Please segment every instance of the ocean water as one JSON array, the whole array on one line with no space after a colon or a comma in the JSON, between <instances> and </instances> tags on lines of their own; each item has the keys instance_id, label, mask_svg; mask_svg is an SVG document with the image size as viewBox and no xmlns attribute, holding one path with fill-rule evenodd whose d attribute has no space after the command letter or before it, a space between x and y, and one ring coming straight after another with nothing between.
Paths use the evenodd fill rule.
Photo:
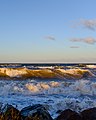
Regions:
<instances>
[{"instance_id":1,"label":"ocean water","mask_svg":"<svg viewBox=\"0 0 96 120\"><path fill-rule=\"evenodd\" d=\"M0 102L2 102L4 104L9 103L7 104L12 104L13 106L18 108L20 110L25 107L31 105L38 104L43 104L50 113L54 119L58 114L58 110L60 110L61 111L69 108L78 112L88 108L96 107L96 65L94 64L83 64L85 65L79 64L1 64L0 67L0 74L3 73L7 75L9 77L7 78L6 76L2 77L1 75L0 80ZM29 78L24 79L19 75L25 74L25 70L27 69L28 72L28 70L47 70L48 68L49 72L52 70L57 69L64 74L63 78L57 76L57 78L44 78L42 79L38 77L38 78L31 77ZM81 76L81 72L86 71L90 74L88 74ZM79 69L80 73L77 74L77 70ZM73 75L77 76L75 77L71 76ZM19 71L18 73L18 68L20 68ZM66 78L66 73L68 73L67 76ZM15 67L15 72L14 70ZM21 69L22 68L23 68L25 69ZM10 72L9 70L10 68ZM15 76L15 80L14 78Z\"/></svg>"}]
</instances>

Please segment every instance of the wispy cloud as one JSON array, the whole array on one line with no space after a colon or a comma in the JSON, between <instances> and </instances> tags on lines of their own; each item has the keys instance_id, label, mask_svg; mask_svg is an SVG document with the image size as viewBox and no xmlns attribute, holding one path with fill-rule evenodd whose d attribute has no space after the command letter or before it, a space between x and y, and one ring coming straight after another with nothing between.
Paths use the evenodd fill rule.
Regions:
<instances>
[{"instance_id":1,"label":"wispy cloud","mask_svg":"<svg viewBox=\"0 0 96 120\"><path fill-rule=\"evenodd\" d=\"M81 48L78 46L70 46L70 48Z\"/></svg>"},{"instance_id":2,"label":"wispy cloud","mask_svg":"<svg viewBox=\"0 0 96 120\"><path fill-rule=\"evenodd\" d=\"M96 19L92 20L81 20L81 24L86 28L87 28L91 30L96 30Z\"/></svg>"},{"instance_id":3,"label":"wispy cloud","mask_svg":"<svg viewBox=\"0 0 96 120\"><path fill-rule=\"evenodd\" d=\"M56 40L54 36L45 36L45 39L50 40Z\"/></svg>"},{"instance_id":4,"label":"wispy cloud","mask_svg":"<svg viewBox=\"0 0 96 120\"><path fill-rule=\"evenodd\" d=\"M74 38L70 40L73 42L83 42L89 44L95 44L96 43L96 39L91 37L86 37L88 38Z\"/></svg>"},{"instance_id":5,"label":"wispy cloud","mask_svg":"<svg viewBox=\"0 0 96 120\"><path fill-rule=\"evenodd\" d=\"M96 19L88 19L90 20L84 19L82 19L77 22L75 22L74 26L73 24L73 28L76 28L80 26L84 28L88 28L87 29L95 31L96 29Z\"/></svg>"}]
</instances>

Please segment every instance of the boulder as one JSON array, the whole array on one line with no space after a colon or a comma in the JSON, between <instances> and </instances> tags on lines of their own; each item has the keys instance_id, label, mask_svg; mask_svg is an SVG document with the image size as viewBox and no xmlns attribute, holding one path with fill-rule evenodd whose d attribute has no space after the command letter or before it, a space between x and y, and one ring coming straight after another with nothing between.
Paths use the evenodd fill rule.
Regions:
<instances>
[{"instance_id":1,"label":"boulder","mask_svg":"<svg viewBox=\"0 0 96 120\"><path fill-rule=\"evenodd\" d=\"M2 109L3 103L0 102L0 120L2 119Z\"/></svg>"},{"instance_id":2,"label":"boulder","mask_svg":"<svg viewBox=\"0 0 96 120\"><path fill-rule=\"evenodd\" d=\"M82 120L96 120L96 108L89 108L91 109L87 109L81 112Z\"/></svg>"},{"instance_id":3,"label":"boulder","mask_svg":"<svg viewBox=\"0 0 96 120\"><path fill-rule=\"evenodd\" d=\"M45 108L45 107L39 104L37 104L35 105L26 107L21 110L21 114L24 120L52 120L52 118L48 112Z\"/></svg>"},{"instance_id":4,"label":"boulder","mask_svg":"<svg viewBox=\"0 0 96 120\"><path fill-rule=\"evenodd\" d=\"M62 112L61 113L56 119L57 120L82 120L81 116L76 112L69 109L67 109Z\"/></svg>"},{"instance_id":5,"label":"boulder","mask_svg":"<svg viewBox=\"0 0 96 120\"><path fill-rule=\"evenodd\" d=\"M2 109L1 111L2 113L1 119L0 120L24 120L21 118L20 111L15 108L11 105L6 104Z\"/></svg>"}]
</instances>

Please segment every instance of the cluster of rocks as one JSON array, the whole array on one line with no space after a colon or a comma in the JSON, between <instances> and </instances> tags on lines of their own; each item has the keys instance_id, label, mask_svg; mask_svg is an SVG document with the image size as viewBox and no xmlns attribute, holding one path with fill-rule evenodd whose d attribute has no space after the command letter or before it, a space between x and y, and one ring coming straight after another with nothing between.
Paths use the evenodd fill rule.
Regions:
<instances>
[{"instance_id":1,"label":"cluster of rocks","mask_svg":"<svg viewBox=\"0 0 96 120\"><path fill-rule=\"evenodd\" d=\"M52 120L54 119L51 116L44 106L40 104L32 105L34 106L29 106L24 108L20 111L11 105L7 105L9 104L5 105L5 106L0 108L0 120ZM57 120L96 120L96 108L89 108L91 109L87 109L83 111L80 113L78 113L69 109L63 110L65 111L60 112L60 116L59 114L58 117L53 120Z\"/></svg>"}]
</instances>

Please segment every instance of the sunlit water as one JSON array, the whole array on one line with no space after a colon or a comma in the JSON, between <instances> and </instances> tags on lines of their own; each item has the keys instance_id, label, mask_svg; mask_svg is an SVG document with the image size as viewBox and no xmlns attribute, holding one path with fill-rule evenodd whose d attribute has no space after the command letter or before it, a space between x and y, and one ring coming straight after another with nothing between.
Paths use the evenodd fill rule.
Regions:
<instances>
[{"instance_id":1,"label":"sunlit water","mask_svg":"<svg viewBox=\"0 0 96 120\"><path fill-rule=\"evenodd\" d=\"M31 105L38 104L43 104L50 113L54 119L58 114L57 113L58 110L63 110L69 108L78 112L91 107L96 107L96 77L94 76L95 77L86 78L78 80L74 79L76 80L62 80L56 79L58 80L52 79L46 80L36 79L16 80L4 80L6 79L0 80L0 102L7 104L5 103L11 104L15 107L16 107L20 110L25 107ZM96 74L96 69L92 70L91 68L92 73Z\"/></svg>"}]
</instances>

